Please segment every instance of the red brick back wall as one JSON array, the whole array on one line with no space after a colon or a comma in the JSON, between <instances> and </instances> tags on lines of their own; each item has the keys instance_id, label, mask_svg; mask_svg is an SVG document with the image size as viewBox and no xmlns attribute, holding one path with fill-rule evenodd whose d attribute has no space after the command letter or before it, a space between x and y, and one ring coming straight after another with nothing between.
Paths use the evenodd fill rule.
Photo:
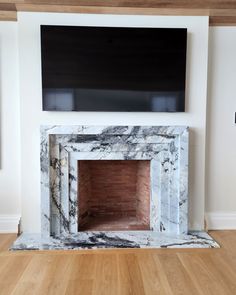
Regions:
<instances>
[{"instance_id":1,"label":"red brick back wall","mask_svg":"<svg viewBox=\"0 0 236 295\"><path fill-rule=\"evenodd\" d=\"M89 168L90 172L91 182L91 193L89 203L90 210L90 214L98 216L99 215L122 215L135 216L136 214L137 202L136 198L137 168L137 161L116 161L110 160L104 161L99 160L97 161L88 161Z\"/></svg>"},{"instance_id":2,"label":"red brick back wall","mask_svg":"<svg viewBox=\"0 0 236 295\"><path fill-rule=\"evenodd\" d=\"M79 224L82 225L86 219L87 215L92 216L123 216L136 217L140 219L141 223L149 225L150 191L150 161L125 160L84 160L82 161L78 161L79 169L78 177L79 208Z\"/></svg>"}]
</instances>

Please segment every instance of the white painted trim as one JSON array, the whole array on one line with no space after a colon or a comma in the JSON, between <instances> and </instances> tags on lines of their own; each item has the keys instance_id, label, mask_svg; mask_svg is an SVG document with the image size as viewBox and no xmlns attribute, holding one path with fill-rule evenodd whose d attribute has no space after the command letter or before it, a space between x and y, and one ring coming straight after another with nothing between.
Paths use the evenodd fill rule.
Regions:
<instances>
[{"instance_id":1,"label":"white painted trim","mask_svg":"<svg viewBox=\"0 0 236 295\"><path fill-rule=\"evenodd\" d=\"M236 230L236 211L219 211L215 212L207 212L206 215L206 223L207 229L212 230Z\"/></svg>"},{"instance_id":2,"label":"white painted trim","mask_svg":"<svg viewBox=\"0 0 236 295\"><path fill-rule=\"evenodd\" d=\"M18 231L18 226L20 218L20 215L0 215L0 233L17 233Z\"/></svg>"}]
</instances>

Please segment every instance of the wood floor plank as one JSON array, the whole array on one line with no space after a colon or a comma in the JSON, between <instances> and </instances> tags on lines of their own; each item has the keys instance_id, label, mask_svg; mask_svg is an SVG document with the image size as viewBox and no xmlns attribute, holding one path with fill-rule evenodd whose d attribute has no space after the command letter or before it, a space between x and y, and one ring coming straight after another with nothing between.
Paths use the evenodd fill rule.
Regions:
<instances>
[{"instance_id":1,"label":"wood floor plank","mask_svg":"<svg viewBox=\"0 0 236 295\"><path fill-rule=\"evenodd\" d=\"M12 295L28 295L32 294L32 289L34 293L35 294L40 294L39 291L40 287L42 284L43 279L48 269L53 262L53 257L39 255L41 256L31 256L31 260L30 261L18 282L12 293Z\"/></svg>"},{"instance_id":2,"label":"wood floor plank","mask_svg":"<svg viewBox=\"0 0 236 295\"><path fill-rule=\"evenodd\" d=\"M177 255L175 254L167 254L165 255L158 255L157 259L159 260L163 270L165 273L170 286L173 293L177 295L188 294L194 295L201 294L196 287L188 274L182 265Z\"/></svg>"},{"instance_id":3,"label":"wood floor plank","mask_svg":"<svg viewBox=\"0 0 236 295\"><path fill-rule=\"evenodd\" d=\"M158 266L152 254L146 253L147 254L137 255L137 256L143 280L145 294L156 294L165 295L167 294L172 295L173 293L171 290L170 286L166 277L160 264ZM164 273L165 279L163 276Z\"/></svg>"},{"instance_id":4,"label":"wood floor plank","mask_svg":"<svg viewBox=\"0 0 236 295\"><path fill-rule=\"evenodd\" d=\"M95 275L96 279L95 279L92 291L92 294L101 295L117 295L118 293L118 278L117 259L117 255L111 254L109 255L99 255L95 256L96 261L95 262Z\"/></svg>"},{"instance_id":5,"label":"wood floor plank","mask_svg":"<svg viewBox=\"0 0 236 295\"><path fill-rule=\"evenodd\" d=\"M130 278L130 274L128 265L126 260L126 256L121 254L119 254L118 257L118 287L118 294L121 295L121 294L128 295L133 294L132 291L132 282Z\"/></svg>"},{"instance_id":6,"label":"wood floor plank","mask_svg":"<svg viewBox=\"0 0 236 295\"><path fill-rule=\"evenodd\" d=\"M10 245L13 243L17 236L15 235L17 234L0 234L0 252L5 251L7 251Z\"/></svg>"},{"instance_id":7,"label":"wood floor plank","mask_svg":"<svg viewBox=\"0 0 236 295\"><path fill-rule=\"evenodd\" d=\"M0 256L0 286L3 281L4 277L7 267L7 265L9 261L9 257L5 256Z\"/></svg>"},{"instance_id":8,"label":"wood floor plank","mask_svg":"<svg viewBox=\"0 0 236 295\"><path fill-rule=\"evenodd\" d=\"M229 253L235 253L236 237L236 231L232 231L227 230L223 231L213 231L209 233L213 236L211 237L215 238L218 242L219 244L223 246L220 250L220 252L225 251L226 251Z\"/></svg>"},{"instance_id":9,"label":"wood floor plank","mask_svg":"<svg viewBox=\"0 0 236 295\"><path fill-rule=\"evenodd\" d=\"M68 256L62 255L59 256L51 256L51 262L47 269L44 273L44 275L42 279L42 282L37 289L37 294L45 294L49 295L60 294L65 294L68 285L70 277L71 279L70 268L74 259L73 255Z\"/></svg>"},{"instance_id":10,"label":"wood floor plank","mask_svg":"<svg viewBox=\"0 0 236 295\"><path fill-rule=\"evenodd\" d=\"M28 265L31 261L33 257L27 256L28 257L22 256L17 257L11 256L13 257L7 257L7 262L4 268L5 269L1 271L0 276L0 294L2 295L6 295L11 294Z\"/></svg>"},{"instance_id":11,"label":"wood floor plank","mask_svg":"<svg viewBox=\"0 0 236 295\"><path fill-rule=\"evenodd\" d=\"M145 294L142 275L138 261L137 256L134 254L120 254L118 257L119 281L119 295L134 294L141 295Z\"/></svg>"},{"instance_id":12,"label":"wood floor plank","mask_svg":"<svg viewBox=\"0 0 236 295\"><path fill-rule=\"evenodd\" d=\"M94 282L95 276L95 255L86 255L82 254L84 255L75 255L69 271L69 277L67 287L65 294L71 295L76 294L80 295L85 294L92 294L92 290Z\"/></svg>"},{"instance_id":13,"label":"wood floor plank","mask_svg":"<svg viewBox=\"0 0 236 295\"><path fill-rule=\"evenodd\" d=\"M203 263L198 254L195 255L187 253L179 253L177 254L181 262L194 284L196 288L199 292L200 294L209 295L214 295L218 293L220 294L224 294L224 288L221 286L219 284L216 277L210 272L204 263Z\"/></svg>"},{"instance_id":14,"label":"wood floor plank","mask_svg":"<svg viewBox=\"0 0 236 295\"><path fill-rule=\"evenodd\" d=\"M223 295L227 295L227 294L231 295L236 294L236 273L232 270L228 264L224 262L224 260L220 258L221 256L217 257L217 256L213 254L209 254L207 255L203 253L204 254L199 254L199 256L207 269L216 279L218 283L217 285L218 287L223 289L224 291Z\"/></svg>"}]
</instances>

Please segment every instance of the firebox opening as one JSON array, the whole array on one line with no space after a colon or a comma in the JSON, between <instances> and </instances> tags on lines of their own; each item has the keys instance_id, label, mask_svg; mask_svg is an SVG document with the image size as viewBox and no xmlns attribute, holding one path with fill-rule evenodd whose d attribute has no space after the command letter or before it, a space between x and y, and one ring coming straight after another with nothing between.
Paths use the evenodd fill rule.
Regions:
<instances>
[{"instance_id":1,"label":"firebox opening","mask_svg":"<svg viewBox=\"0 0 236 295\"><path fill-rule=\"evenodd\" d=\"M78 231L114 231L119 230L123 231L128 230L150 230L150 161L146 160L80 160L78 163L78 216Z\"/></svg>"}]
</instances>

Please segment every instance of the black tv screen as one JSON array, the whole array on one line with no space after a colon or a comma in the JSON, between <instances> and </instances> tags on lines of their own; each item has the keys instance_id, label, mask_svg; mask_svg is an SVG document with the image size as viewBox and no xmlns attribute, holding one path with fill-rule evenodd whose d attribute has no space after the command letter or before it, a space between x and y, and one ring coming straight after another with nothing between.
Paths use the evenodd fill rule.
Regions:
<instances>
[{"instance_id":1,"label":"black tv screen","mask_svg":"<svg viewBox=\"0 0 236 295\"><path fill-rule=\"evenodd\" d=\"M43 89L43 110L48 111L122 111L145 112L183 112L185 108L185 87L187 28L141 28L66 26L51 26L41 25L41 32L42 85Z\"/></svg>"}]
</instances>

